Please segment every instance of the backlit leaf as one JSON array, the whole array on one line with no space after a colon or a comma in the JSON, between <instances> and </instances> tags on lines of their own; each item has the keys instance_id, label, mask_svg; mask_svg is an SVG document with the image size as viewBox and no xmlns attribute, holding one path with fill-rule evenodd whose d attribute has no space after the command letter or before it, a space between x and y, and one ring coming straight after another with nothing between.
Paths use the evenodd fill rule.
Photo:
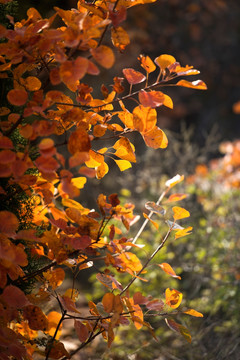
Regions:
<instances>
[{"instance_id":1,"label":"backlit leaf","mask_svg":"<svg viewBox=\"0 0 240 360\"><path fill-rule=\"evenodd\" d=\"M111 313L113 311L114 301L115 295L112 293L106 293L103 297L102 302L104 309L107 313Z\"/></svg>"},{"instance_id":2,"label":"backlit leaf","mask_svg":"<svg viewBox=\"0 0 240 360\"><path fill-rule=\"evenodd\" d=\"M47 316L48 322L48 328L47 332L50 336L54 336L54 334L61 318L62 316L61 314L55 311L51 311ZM62 325L61 323L59 330L57 334L57 340L60 336L60 332Z\"/></svg>"},{"instance_id":3,"label":"backlit leaf","mask_svg":"<svg viewBox=\"0 0 240 360\"><path fill-rule=\"evenodd\" d=\"M177 184L178 183L182 181L183 181L184 177L184 175L181 175L177 174L177 175L170 179L166 181L165 185L167 186L165 187L169 187L171 188Z\"/></svg>"},{"instance_id":4,"label":"backlit leaf","mask_svg":"<svg viewBox=\"0 0 240 360\"><path fill-rule=\"evenodd\" d=\"M207 89L207 85L201 80L196 80L192 82L190 82L185 80L181 80L176 83L176 86L182 86L184 87L197 89L201 90L205 90Z\"/></svg>"},{"instance_id":5,"label":"backlit leaf","mask_svg":"<svg viewBox=\"0 0 240 360\"><path fill-rule=\"evenodd\" d=\"M166 148L168 144L168 140L165 133L160 128L156 126L151 130L147 132L142 134L143 136L143 138L147 146L151 147L155 149L162 148Z\"/></svg>"},{"instance_id":6,"label":"backlit leaf","mask_svg":"<svg viewBox=\"0 0 240 360\"><path fill-rule=\"evenodd\" d=\"M150 58L149 56L140 55L138 58L138 60L140 60L141 65L145 70L148 74L149 73L153 72L156 68L156 66Z\"/></svg>"},{"instance_id":7,"label":"backlit leaf","mask_svg":"<svg viewBox=\"0 0 240 360\"><path fill-rule=\"evenodd\" d=\"M181 219L185 218L190 216L190 213L185 209L184 208L175 206L175 207L172 208L174 215L174 217L173 215L175 221Z\"/></svg>"},{"instance_id":8,"label":"backlit leaf","mask_svg":"<svg viewBox=\"0 0 240 360\"><path fill-rule=\"evenodd\" d=\"M115 162L121 171L124 171L132 167L131 163L129 161L125 160L118 160L114 159Z\"/></svg>"},{"instance_id":9,"label":"backlit leaf","mask_svg":"<svg viewBox=\"0 0 240 360\"><path fill-rule=\"evenodd\" d=\"M44 278L48 281L49 284L52 288L54 290L61 285L65 277L65 271L61 268L57 268L55 269L49 270L43 273Z\"/></svg>"},{"instance_id":10,"label":"backlit leaf","mask_svg":"<svg viewBox=\"0 0 240 360\"><path fill-rule=\"evenodd\" d=\"M168 287L165 291L165 298L166 304L170 306L170 307L174 309L178 308L181 303L183 295L182 294L182 293L174 289L172 290L171 291Z\"/></svg>"},{"instance_id":11,"label":"backlit leaf","mask_svg":"<svg viewBox=\"0 0 240 360\"><path fill-rule=\"evenodd\" d=\"M91 53L96 61L103 67L108 69L112 67L115 61L115 57L113 52L112 49L107 46L103 45L101 45L94 49L91 49Z\"/></svg>"},{"instance_id":12,"label":"backlit leaf","mask_svg":"<svg viewBox=\"0 0 240 360\"><path fill-rule=\"evenodd\" d=\"M33 76L30 76L25 79L21 79L24 80L24 86L28 89L26 90L32 91L36 91L40 89L42 84L41 85L41 81L37 78Z\"/></svg>"},{"instance_id":13,"label":"backlit leaf","mask_svg":"<svg viewBox=\"0 0 240 360\"><path fill-rule=\"evenodd\" d=\"M145 107L149 107L154 108L163 105L164 101L165 101L165 97L163 93L159 91L149 91L141 90L139 93L139 100L141 104Z\"/></svg>"},{"instance_id":14,"label":"backlit leaf","mask_svg":"<svg viewBox=\"0 0 240 360\"><path fill-rule=\"evenodd\" d=\"M175 234L175 239L179 239L178 238L186 236L191 234L192 232L193 227L189 227L182 229L178 230Z\"/></svg>"},{"instance_id":15,"label":"backlit leaf","mask_svg":"<svg viewBox=\"0 0 240 360\"><path fill-rule=\"evenodd\" d=\"M142 73L131 68L126 68L122 70L122 71L129 84L133 85L136 84L143 82L146 78Z\"/></svg>"},{"instance_id":16,"label":"backlit leaf","mask_svg":"<svg viewBox=\"0 0 240 360\"><path fill-rule=\"evenodd\" d=\"M121 27L113 27L111 30L111 38L114 46L121 52L125 50L126 46L130 44L130 40L127 32Z\"/></svg>"},{"instance_id":17,"label":"backlit leaf","mask_svg":"<svg viewBox=\"0 0 240 360\"><path fill-rule=\"evenodd\" d=\"M193 309L189 309L183 312L183 313L196 317L203 317L203 314Z\"/></svg>"},{"instance_id":18,"label":"backlit leaf","mask_svg":"<svg viewBox=\"0 0 240 360\"><path fill-rule=\"evenodd\" d=\"M135 129L140 132L144 134L156 128L157 118L157 114L156 110L150 107L145 107L142 105L138 105L140 106L135 107L133 111L133 124Z\"/></svg>"},{"instance_id":19,"label":"backlit leaf","mask_svg":"<svg viewBox=\"0 0 240 360\"><path fill-rule=\"evenodd\" d=\"M71 183L79 189L82 189L86 183L87 180L86 177L76 177L78 178L73 178L71 179Z\"/></svg>"},{"instance_id":20,"label":"backlit leaf","mask_svg":"<svg viewBox=\"0 0 240 360\"><path fill-rule=\"evenodd\" d=\"M158 223L157 223L150 218L147 214L143 213L143 216L151 222L158 231L159 226Z\"/></svg>"},{"instance_id":21,"label":"backlit leaf","mask_svg":"<svg viewBox=\"0 0 240 360\"><path fill-rule=\"evenodd\" d=\"M168 274L169 275L175 278L177 278L181 280L181 277L176 275L176 274L172 267L167 263L162 263L158 265L158 266L162 268L162 270Z\"/></svg>"},{"instance_id":22,"label":"backlit leaf","mask_svg":"<svg viewBox=\"0 0 240 360\"><path fill-rule=\"evenodd\" d=\"M73 132L72 133L69 138L68 145L68 149L71 154L73 154L77 152L86 152L90 150L91 146L91 144L89 136L86 131L80 128Z\"/></svg>"},{"instance_id":23,"label":"backlit leaf","mask_svg":"<svg viewBox=\"0 0 240 360\"><path fill-rule=\"evenodd\" d=\"M167 96L169 95L164 94L164 98L163 105L171 109L173 109L173 102L171 98L172 97Z\"/></svg>"},{"instance_id":24,"label":"backlit leaf","mask_svg":"<svg viewBox=\"0 0 240 360\"><path fill-rule=\"evenodd\" d=\"M166 202L173 202L180 201L184 199L189 195L185 194L175 193L177 194L174 194L170 195Z\"/></svg>"},{"instance_id":25,"label":"backlit leaf","mask_svg":"<svg viewBox=\"0 0 240 360\"><path fill-rule=\"evenodd\" d=\"M155 58L154 62L162 69L165 70L165 68L166 68L170 65L176 62L176 60L173 56L165 54L161 55L159 57Z\"/></svg>"}]
</instances>

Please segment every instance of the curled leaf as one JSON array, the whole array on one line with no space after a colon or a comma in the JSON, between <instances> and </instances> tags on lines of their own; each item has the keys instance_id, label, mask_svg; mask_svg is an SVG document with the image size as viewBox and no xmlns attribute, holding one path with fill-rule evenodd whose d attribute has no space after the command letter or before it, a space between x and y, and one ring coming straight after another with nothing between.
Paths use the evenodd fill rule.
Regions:
<instances>
[{"instance_id":1,"label":"curled leaf","mask_svg":"<svg viewBox=\"0 0 240 360\"><path fill-rule=\"evenodd\" d=\"M190 82L186 80L181 80L176 83L176 86L182 86L184 87L197 89L202 90L207 90L207 85L201 80L196 80L192 82Z\"/></svg>"},{"instance_id":2,"label":"curled leaf","mask_svg":"<svg viewBox=\"0 0 240 360\"><path fill-rule=\"evenodd\" d=\"M158 214L165 215L166 211L162 206L155 203L155 202L147 201L149 202L145 203L145 208L150 211Z\"/></svg>"},{"instance_id":3,"label":"curled leaf","mask_svg":"<svg viewBox=\"0 0 240 360\"><path fill-rule=\"evenodd\" d=\"M179 278L177 279L181 280L181 277L176 275L176 274L172 267L167 263L162 263L158 265L158 266L162 268L162 270L168 274L169 275L175 278Z\"/></svg>"}]
</instances>

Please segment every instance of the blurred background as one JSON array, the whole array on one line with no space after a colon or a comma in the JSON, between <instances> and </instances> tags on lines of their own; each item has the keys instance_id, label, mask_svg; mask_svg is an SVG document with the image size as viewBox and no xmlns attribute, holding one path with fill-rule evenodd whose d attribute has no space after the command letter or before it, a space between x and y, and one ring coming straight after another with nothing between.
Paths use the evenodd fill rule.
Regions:
<instances>
[{"instance_id":1,"label":"blurred background","mask_svg":"<svg viewBox=\"0 0 240 360\"><path fill-rule=\"evenodd\" d=\"M178 173L185 175L186 181L175 191L191 194L180 206L188 208L191 214L186 226L194 226L194 231L192 235L170 244L162 250L154 263L169 262L179 276L183 277L181 281L171 279L154 265L149 269L148 276L149 282L143 286L145 295L150 294L161 297L166 287L175 288L184 293L184 305L205 313L203 320L180 316L179 321L190 329L193 339L191 346L183 339L169 330L161 318L151 321L160 342L155 342L147 331L126 330L122 329L117 332L116 340L111 349L106 350L106 344L99 342L74 358L79 359L143 360L147 359L170 360L238 360L240 351L240 317L239 313L240 295L240 190L240 144L237 140L240 136L240 116L236 104L240 99L240 69L239 64L240 52L239 48L240 32L240 4L238 0L159 0L155 3L129 9L127 21L122 25L130 35L131 43L123 54L117 54L117 62L113 70L104 70L95 87L111 84L113 76L122 76L121 70L126 66L141 70L137 59L139 54L149 55L153 59L162 54L171 54L183 65L192 65L202 73L197 77L206 82L209 90L201 91L177 87L164 90L174 101L174 110L160 108L158 120L160 127L166 132L169 139L169 147L165 150L147 149L139 135L130 140L135 144L138 163L124 173L113 167L103 180L90 179L79 200L85 205L95 207L96 196L101 192L107 195L119 191L123 201L132 201L136 206L136 213L141 215L146 201L156 201L163 189L166 180ZM18 20L25 17L28 7L36 7L43 16L50 16L53 6L69 9L76 6L76 1L36 0L19 2ZM142 254L143 259L159 244L165 225L161 225L161 234L150 226L141 237L140 242L146 245ZM79 279L79 286L89 298L93 296L98 299L105 291L101 285L96 285L95 274ZM142 287L142 283L136 282L136 292ZM66 335L66 341L72 342L72 338ZM140 225L136 224L132 236Z\"/></svg>"}]
</instances>

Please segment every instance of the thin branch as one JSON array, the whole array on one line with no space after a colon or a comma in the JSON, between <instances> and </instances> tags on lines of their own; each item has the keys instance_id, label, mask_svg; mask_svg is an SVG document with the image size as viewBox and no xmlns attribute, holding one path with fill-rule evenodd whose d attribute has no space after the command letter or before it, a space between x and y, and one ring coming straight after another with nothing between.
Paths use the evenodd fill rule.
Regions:
<instances>
[{"instance_id":1,"label":"thin branch","mask_svg":"<svg viewBox=\"0 0 240 360\"><path fill-rule=\"evenodd\" d=\"M62 314L62 316L60 320L59 321L54 334L52 340L51 338L51 343L50 341L46 356L45 360L48 360L52 348L58 332L60 328L61 324L62 323L67 312L65 309Z\"/></svg>"},{"instance_id":2,"label":"thin branch","mask_svg":"<svg viewBox=\"0 0 240 360\"><path fill-rule=\"evenodd\" d=\"M126 291L127 291L132 284L139 276L148 265L150 262L154 257L162 248L167 240L172 230L173 225L168 231L160 245L159 245L146 262L141 269L142 270L139 270L135 277L131 279L131 281L125 287L121 292L120 295L121 295Z\"/></svg>"},{"instance_id":3,"label":"thin branch","mask_svg":"<svg viewBox=\"0 0 240 360\"><path fill-rule=\"evenodd\" d=\"M23 115L21 115L19 119L15 122L9 130L4 133L5 136L10 136L16 128L20 125L23 120Z\"/></svg>"}]
</instances>

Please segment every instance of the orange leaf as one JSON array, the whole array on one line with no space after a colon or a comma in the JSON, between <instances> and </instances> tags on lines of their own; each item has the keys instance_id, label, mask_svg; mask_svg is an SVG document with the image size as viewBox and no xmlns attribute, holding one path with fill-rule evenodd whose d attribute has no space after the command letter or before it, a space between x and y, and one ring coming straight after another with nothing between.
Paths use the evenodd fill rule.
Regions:
<instances>
[{"instance_id":1,"label":"orange leaf","mask_svg":"<svg viewBox=\"0 0 240 360\"><path fill-rule=\"evenodd\" d=\"M181 80L176 83L176 86L182 86L184 87L197 89L201 90L205 90L207 89L207 85L201 80L196 80L192 82L190 82L185 80Z\"/></svg>"},{"instance_id":2,"label":"orange leaf","mask_svg":"<svg viewBox=\"0 0 240 360\"><path fill-rule=\"evenodd\" d=\"M126 46L130 44L130 40L127 32L121 27L113 27L111 30L111 37L113 45L121 52L125 50Z\"/></svg>"},{"instance_id":3,"label":"orange leaf","mask_svg":"<svg viewBox=\"0 0 240 360\"><path fill-rule=\"evenodd\" d=\"M176 62L176 60L173 56L165 54L161 55L159 57L155 58L154 62L162 69L165 70L165 68L166 68L170 65Z\"/></svg>"},{"instance_id":4,"label":"orange leaf","mask_svg":"<svg viewBox=\"0 0 240 360\"><path fill-rule=\"evenodd\" d=\"M153 62L150 58L149 56L140 55L138 58L138 60L140 60L141 65L145 70L148 74L149 73L153 72L156 68L155 64Z\"/></svg>"},{"instance_id":5,"label":"orange leaf","mask_svg":"<svg viewBox=\"0 0 240 360\"><path fill-rule=\"evenodd\" d=\"M159 91L152 91L146 92L145 90L141 90L139 93L139 100L141 104L145 107L148 107L153 108L161 106L164 102L165 101L165 97L163 93Z\"/></svg>"},{"instance_id":6,"label":"orange leaf","mask_svg":"<svg viewBox=\"0 0 240 360\"><path fill-rule=\"evenodd\" d=\"M162 268L162 270L171 276L175 278L177 278L181 280L181 277L176 275L176 274L172 267L167 263L162 263L158 265L158 266Z\"/></svg>"},{"instance_id":7,"label":"orange leaf","mask_svg":"<svg viewBox=\"0 0 240 360\"><path fill-rule=\"evenodd\" d=\"M171 98L172 97L167 96L169 95L164 94L164 100L163 105L171 109L173 109L173 102Z\"/></svg>"},{"instance_id":8,"label":"orange leaf","mask_svg":"<svg viewBox=\"0 0 240 360\"><path fill-rule=\"evenodd\" d=\"M89 136L86 131L80 128L79 128L71 134L69 138L68 145L68 151L72 154L76 153L77 152L86 152L90 150L91 146L90 140Z\"/></svg>"},{"instance_id":9,"label":"orange leaf","mask_svg":"<svg viewBox=\"0 0 240 360\"><path fill-rule=\"evenodd\" d=\"M159 226L156 222L151 219L146 213L143 213L143 216L151 222L158 231Z\"/></svg>"},{"instance_id":10,"label":"orange leaf","mask_svg":"<svg viewBox=\"0 0 240 360\"><path fill-rule=\"evenodd\" d=\"M47 316L48 322L48 328L47 332L50 336L54 336L54 334L61 318L62 317L61 314L55 311L51 311ZM57 340L60 336L60 331L58 331L57 336ZM62 325L61 323L59 330L61 329Z\"/></svg>"},{"instance_id":11,"label":"orange leaf","mask_svg":"<svg viewBox=\"0 0 240 360\"><path fill-rule=\"evenodd\" d=\"M160 148L166 148L168 144L168 140L165 134L159 127L155 126L153 129L147 132L142 134L143 136L143 138L147 146L151 147L155 149Z\"/></svg>"},{"instance_id":12,"label":"orange leaf","mask_svg":"<svg viewBox=\"0 0 240 360\"><path fill-rule=\"evenodd\" d=\"M62 268L58 268L56 269L46 271L48 272L43 272L43 275L45 279L49 282L49 284L52 288L54 290L61 285L65 277L65 273L63 269Z\"/></svg>"},{"instance_id":13,"label":"orange leaf","mask_svg":"<svg viewBox=\"0 0 240 360\"><path fill-rule=\"evenodd\" d=\"M96 174L97 179L101 179L102 178L108 173L109 169L108 165L106 165L108 164L104 162L99 166L98 166Z\"/></svg>"},{"instance_id":14,"label":"orange leaf","mask_svg":"<svg viewBox=\"0 0 240 360\"><path fill-rule=\"evenodd\" d=\"M44 331L47 330L48 326L48 320L40 308L40 307L32 305L29 305L23 308L23 315L26 320L28 320L29 326L32 330L40 330Z\"/></svg>"},{"instance_id":15,"label":"orange leaf","mask_svg":"<svg viewBox=\"0 0 240 360\"><path fill-rule=\"evenodd\" d=\"M36 91L40 89L42 84L41 85L41 81L37 78L33 76L30 76L25 79L21 79L24 81L21 81L26 88L27 90L32 91Z\"/></svg>"},{"instance_id":16,"label":"orange leaf","mask_svg":"<svg viewBox=\"0 0 240 360\"><path fill-rule=\"evenodd\" d=\"M21 106L25 104L28 98L28 94L25 90L21 89L13 89L8 92L7 97L8 101L13 105L17 106Z\"/></svg>"},{"instance_id":17,"label":"orange leaf","mask_svg":"<svg viewBox=\"0 0 240 360\"><path fill-rule=\"evenodd\" d=\"M196 317L203 317L203 314L193 309L189 309L183 312L183 313Z\"/></svg>"},{"instance_id":18,"label":"orange leaf","mask_svg":"<svg viewBox=\"0 0 240 360\"><path fill-rule=\"evenodd\" d=\"M157 114L156 110L150 107L145 107L142 105L138 105L140 106L135 107L133 111L133 122L134 128L138 131L142 133L146 133L150 131L156 127L157 119Z\"/></svg>"},{"instance_id":19,"label":"orange leaf","mask_svg":"<svg viewBox=\"0 0 240 360\"><path fill-rule=\"evenodd\" d=\"M169 197L166 202L173 202L180 201L184 199L189 195L185 194L175 193L177 194L173 194L170 196Z\"/></svg>"},{"instance_id":20,"label":"orange leaf","mask_svg":"<svg viewBox=\"0 0 240 360\"><path fill-rule=\"evenodd\" d=\"M100 46L94 49L91 49L91 53L96 61L103 67L108 69L112 67L115 61L115 57L113 52L112 49L107 46L103 45L100 45Z\"/></svg>"},{"instance_id":21,"label":"orange leaf","mask_svg":"<svg viewBox=\"0 0 240 360\"><path fill-rule=\"evenodd\" d=\"M107 313L111 313L113 311L114 301L115 295L112 293L106 293L103 297L102 302L104 309Z\"/></svg>"},{"instance_id":22,"label":"orange leaf","mask_svg":"<svg viewBox=\"0 0 240 360\"><path fill-rule=\"evenodd\" d=\"M14 148L11 139L10 139L6 136L1 136L0 139L0 148L3 149L12 149Z\"/></svg>"},{"instance_id":23,"label":"orange leaf","mask_svg":"<svg viewBox=\"0 0 240 360\"><path fill-rule=\"evenodd\" d=\"M181 219L185 218L190 216L190 213L185 209L184 208L175 206L175 207L172 208L174 215L174 217L173 215L175 221Z\"/></svg>"},{"instance_id":24,"label":"orange leaf","mask_svg":"<svg viewBox=\"0 0 240 360\"><path fill-rule=\"evenodd\" d=\"M124 137L120 137L120 139L114 144L113 148L117 151L113 154L123 160L126 160L132 162L136 162L136 158L135 153L134 154L135 149L133 145L129 140L128 138Z\"/></svg>"},{"instance_id":25,"label":"orange leaf","mask_svg":"<svg viewBox=\"0 0 240 360\"><path fill-rule=\"evenodd\" d=\"M171 291L168 287L165 292L165 294L166 304L170 306L171 308L176 309L181 304L182 298L183 297L182 293L174 289L172 290Z\"/></svg>"},{"instance_id":26,"label":"orange leaf","mask_svg":"<svg viewBox=\"0 0 240 360\"><path fill-rule=\"evenodd\" d=\"M133 85L136 84L143 82L146 78L142 73L131 68L126 68L122 70L122 71L129 84Z\"/></svg>"}]
</instances>

